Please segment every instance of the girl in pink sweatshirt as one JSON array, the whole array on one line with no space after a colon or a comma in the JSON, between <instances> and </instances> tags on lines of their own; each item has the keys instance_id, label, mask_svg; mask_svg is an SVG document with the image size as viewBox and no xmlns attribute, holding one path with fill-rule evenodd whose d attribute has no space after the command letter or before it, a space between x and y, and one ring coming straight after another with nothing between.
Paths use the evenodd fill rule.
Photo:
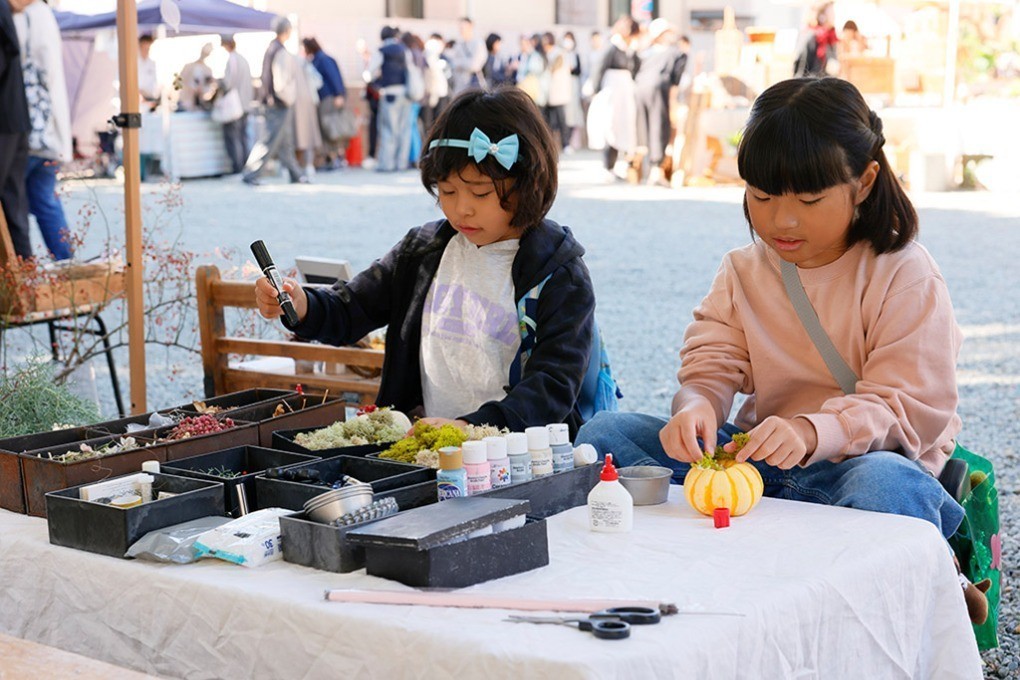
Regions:
<instances>
[{"instance_id":1,"label":"girl in pink sweatshirt","mask_svg":"<svg viewBox=\"0 0 1020 680\"><path fill-rule=\"evenodd\" d=\"M751 440L737 455L760 469L769 496L913 516L927 520L949 538L962 520L963 510L935 479L953 450L960 427L955 367L961 339L945 281L928 252L915 240L918 216L886 160L881 122L851 83L833 78L788 80L770 87L755 101L739 148L738 166L746 185L744 212L753 233L752 243L727 254L685 334L679 382L669 421L640 414L601 413L580 431L576 441L591 443L623 465L658 464L671 467L681 482L690 464L738 431L748 432ZM793 272L841 360L852 371L841 387L795 310L782 278L783 262ZM737 394L746 395L732 425L725 423Z\"/></svg>"}]
</instances>

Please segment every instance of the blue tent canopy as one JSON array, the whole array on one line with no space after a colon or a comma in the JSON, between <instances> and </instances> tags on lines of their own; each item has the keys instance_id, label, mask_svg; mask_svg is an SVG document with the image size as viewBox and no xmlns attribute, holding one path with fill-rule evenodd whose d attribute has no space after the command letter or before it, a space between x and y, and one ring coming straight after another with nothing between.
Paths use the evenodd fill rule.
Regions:
<instances>
[{"instance_id":1,"label":"blue tent canopy","mask_svg":"<svg viewBox=\"0 0 1020 680\"><path fill-rule=\"evenodd\" d=\"M175 0L181 15L179 35L194 34L227 34L246 31L269 31L275 15L245 7L226 0ZM61 33L89 33L116 26L116 12L94 15L86 15L54 11ZM140 32L151 31L166 23L160 11L160 0L144 0L138 3L138 26Z\"/></svg>"}]
</instances>

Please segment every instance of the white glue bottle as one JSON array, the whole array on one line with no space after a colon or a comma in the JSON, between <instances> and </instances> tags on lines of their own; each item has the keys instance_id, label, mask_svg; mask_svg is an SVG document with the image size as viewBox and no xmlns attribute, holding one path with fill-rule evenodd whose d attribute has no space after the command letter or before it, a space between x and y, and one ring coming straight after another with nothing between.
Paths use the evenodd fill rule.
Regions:
<instances>
[{"instance_id":1,"label":"white glue bottle","mask_svg":"<svg viewBox=\"0 0 1020 680\"><path fill-rule=\"evenodd\" d=\"M606 454L605 463L600 476L601 480L588 495L588 503L590 530L600 532L627 532L632 529L633 519L633 498L618 480L618 474L612 462L612 454Z\"/></svg>"}]
</instances>

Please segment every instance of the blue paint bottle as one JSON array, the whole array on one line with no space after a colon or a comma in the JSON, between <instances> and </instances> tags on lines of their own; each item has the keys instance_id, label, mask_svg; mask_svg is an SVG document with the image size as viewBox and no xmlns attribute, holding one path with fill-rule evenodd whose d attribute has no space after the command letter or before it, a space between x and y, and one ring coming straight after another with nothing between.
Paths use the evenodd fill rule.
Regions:
<instances>
[{"instance_id":1,"label":"blue paint bottle","mask_svg":"<svg viewBox=\"0 0 1020 680\"><path fill-rule=\"evenodd\" d=\"M467 473L463 466L463 459L460 447L444 447L439 450L439 460L440 468L437 473L438 501L467 496Z\"/></svg>"}]
</instances>

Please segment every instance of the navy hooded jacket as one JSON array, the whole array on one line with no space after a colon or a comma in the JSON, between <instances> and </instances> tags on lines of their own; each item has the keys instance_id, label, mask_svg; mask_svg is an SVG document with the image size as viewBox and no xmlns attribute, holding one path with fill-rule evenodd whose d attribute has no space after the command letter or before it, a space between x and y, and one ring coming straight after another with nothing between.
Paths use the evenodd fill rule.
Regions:
<instances>
[{"instance_id":1,"label":"navy hooded jacket","mask_svg":"<svg viewBox=\"0 0 1020 680\"><path fill-rule=\"evenodd\" d=\"M511 387L508 375L505 398L480 404L476 410L459 417L472 424L487 424L522 432L527 427L563 422L575 433L582 421L576 404L591 353L595 302L589 273L582 259L584 251L569 229L547 219L524 233L511 270L516 302L548 277L537 303L535 344L519 381ZM328 289L307 288L308 310L304 321L293 329L300 337L334 345L351 345L375 329L388 325L384 363L377 403L419 415L423 404L420 356L422 318L425 300L447 245L456 232L446 219L412 229L393 249L351 280Z\"/></svg>"}]
</instances>

